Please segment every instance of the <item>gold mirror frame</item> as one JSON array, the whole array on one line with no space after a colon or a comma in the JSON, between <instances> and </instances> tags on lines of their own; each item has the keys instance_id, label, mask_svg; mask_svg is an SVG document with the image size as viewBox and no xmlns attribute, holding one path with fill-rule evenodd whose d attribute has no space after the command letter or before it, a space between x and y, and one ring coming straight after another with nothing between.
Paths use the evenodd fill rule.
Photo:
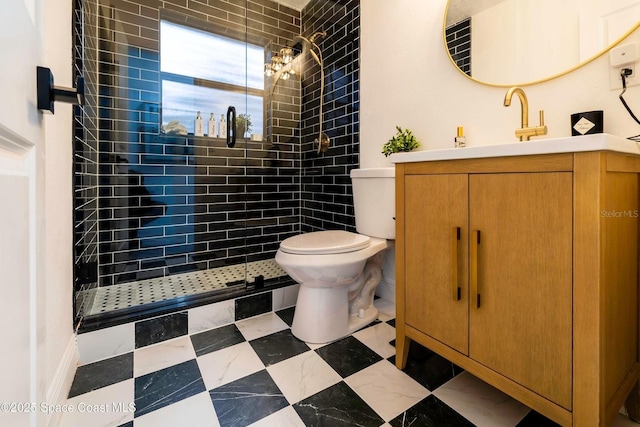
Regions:
<instances>
[{"instance_id":1,"label":"gold mirror frame","mask_svg":"<svg viewBox=\"0 0 640 427\"><path fill-rule=\"evenodd\" d=\"M626 32L606 48L584 61L564 71L552 75L548 77L526 82L502 83L492 83L477 79L464 73L458 66L453 59L449 51L446 38L446 30L447 16L450 3L455 0L448 0L443 18L442 31L442 38L447 56L452 65L458 72L474 82L488 86L497 87L528 86L552 80L565 75L591 62L600 57L619 44L632 33L640 27L640 20Z\"/></svg>"}]
</instances>

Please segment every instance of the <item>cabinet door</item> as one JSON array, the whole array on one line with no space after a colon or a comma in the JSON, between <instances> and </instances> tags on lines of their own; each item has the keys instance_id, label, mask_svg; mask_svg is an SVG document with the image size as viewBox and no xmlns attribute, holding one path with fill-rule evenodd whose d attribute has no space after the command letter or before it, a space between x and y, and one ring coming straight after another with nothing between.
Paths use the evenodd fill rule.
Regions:
<instances>
[{"instance_id":1,"label":"cabinet door","mask_svg":"<svg viewBox=\"0 0 640 427\"><path fill-rule=\"evenodd\" d=\"M560 173L528 173L471 175L469 179L471 277L469 355L475 360L568 409L571 407L572 331L572 174ZM477 265L478 306L474 289L474 264ZM480 232L479 243L474 241L475 230Z\"/></svg>"},{"instance_id":2,"label":"cabinet door","mask_svg":"<svg viewBox=\"0 0 640 427\"><path fill-rule=\"evenodd\" d=\"M452 175L421 175L405 177L405 252L406 256L405 273L406 300L405 305L405 323L425 333L464 354L468 353L467 247L468 199L468 174L454 174ZM459 234L453 230L459 230Z\"/></svg>"}]
</instances>

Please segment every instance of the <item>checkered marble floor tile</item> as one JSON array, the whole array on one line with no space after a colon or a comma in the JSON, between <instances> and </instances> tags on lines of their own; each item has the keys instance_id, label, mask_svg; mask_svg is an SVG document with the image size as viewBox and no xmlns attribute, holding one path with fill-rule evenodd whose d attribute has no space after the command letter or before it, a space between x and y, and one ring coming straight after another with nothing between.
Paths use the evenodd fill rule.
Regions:
<instances>
[{"instance_id":1,"label":"checkered marble floor tile","mask_svg":"<svg viewBox=\"0 0 640 427\"><path fill-rule=\"evenodd\" d=\"M133 352L78 367L67 403L78 410L63 414L59 427L114 426L138 427L209 426L475 426L540 427L557 425L421 346L412 344L407 368L402 372L394 367L395 320L389 303L376 300L382 315L372 325L334 343L310 346L294 338L290 330L293 308L242 320L233 324L137 349ZM622 427L637 425L620 415L613 426Z\"/></svg>"}]
</instances>

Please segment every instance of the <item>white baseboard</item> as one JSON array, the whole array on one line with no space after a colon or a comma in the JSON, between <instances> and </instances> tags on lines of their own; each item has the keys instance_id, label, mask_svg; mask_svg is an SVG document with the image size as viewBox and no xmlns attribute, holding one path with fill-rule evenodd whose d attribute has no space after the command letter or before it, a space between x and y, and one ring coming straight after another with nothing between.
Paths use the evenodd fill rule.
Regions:
<instances>
[{"instance_id":1,"label":"white baseboard","mask_svg":"<svg viewBox=\"0 0 640 427\"><path fill-rule=\"evenodd\" d=\"M64 353L57 368L51 383L47 391L46 402L50 405L63 405L66 401L70 389L74 378L79 359L77 350L76 335L72 334ZM61 412L52 411L47 420L46 425L49 427L53 427L57 426L60 420Z\"/></svg>"}]
</instances>

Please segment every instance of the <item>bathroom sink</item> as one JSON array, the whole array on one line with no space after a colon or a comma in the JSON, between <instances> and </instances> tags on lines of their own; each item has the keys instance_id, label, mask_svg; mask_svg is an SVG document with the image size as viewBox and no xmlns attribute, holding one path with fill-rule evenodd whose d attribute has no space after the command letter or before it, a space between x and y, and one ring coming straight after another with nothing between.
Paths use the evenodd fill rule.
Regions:
<instances>
[{"instance_id":1,"label":"bathroom sink","mask_svg":"<svg viewBox=\"0 0 640 427\"><path fill-rule=\"evenodd\" d=\"M611 151L635 154L640 154L640 143L609 134L603 133L579 136L531 140L526 142L517 142L502 144L479 146L469 146L465 148L457 148L428 150L394 154L390 156L391 163L401 163L476 158L533 155L542 154L595 151Z\"/></svg>"}]
</instances>

